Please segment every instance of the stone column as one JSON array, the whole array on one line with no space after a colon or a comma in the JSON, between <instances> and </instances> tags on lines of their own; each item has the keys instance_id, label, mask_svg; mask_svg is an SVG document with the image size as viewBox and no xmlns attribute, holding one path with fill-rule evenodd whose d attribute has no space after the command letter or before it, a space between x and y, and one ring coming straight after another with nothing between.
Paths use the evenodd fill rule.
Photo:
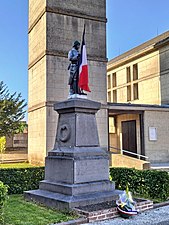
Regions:
<instances>
[{"instance_id":1,"label":"stone column","mask_svg":"<svg viewBox=\"0 0 169 225\"><path fill-rule=\"evenodd\" d=\"M100 147L95 114L100 109L101 105L100 103L83 99L73 99L55 104L54 108L59 114L59 116L55 146L53 150L48 152L48 156L46 157L45 172L45 180L40 182L39 190L24 192L27 199L38 201L50 207L55 207L60 209L71 208L98 203L106 201L110 201L115 198L117 198L117 191L114 190L114 183L109 182L109 160L108 153Z\"/></svg>"},{"instance_id":2,"label":"stone column","mask_svg":"<svg viewBox=\"0 0 169 225\"><path fill-rule=\"evenodd\" d=\"M71 48L74 41L77 40L81 41L83 31L84 23L86 24L86 44L88 60L89 74L89 85L92 92L87 95L90 100L102 102L101 109L97 115L98 128L101 146L107 148L108 139L107 116L107 111L104 106L107 102L106 83L106 65L107 61L106 54L106 0L85 0L81 1L73 0L29 0L29 84L28 123L29 127L28 142L28 153L30 162L39 164L43 163L48 151L52 149L54 144L56 132L55 126L57 119L57 115L53 108L53 103L65 100L68 96L68 66L69 62L67 58L68 52Z\"/></svg>"}]
</instances>

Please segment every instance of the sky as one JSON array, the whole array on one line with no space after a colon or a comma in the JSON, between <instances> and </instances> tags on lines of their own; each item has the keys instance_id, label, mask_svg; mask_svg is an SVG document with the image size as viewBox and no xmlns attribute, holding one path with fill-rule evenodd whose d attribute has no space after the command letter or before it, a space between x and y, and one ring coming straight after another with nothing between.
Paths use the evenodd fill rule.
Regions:
<instances>
[{"instance_id":1,"label":"sky","mask_svg":"<svg viewBox=\"0 0 169 225\"><path fill-rule=\"evenodd\" d=\"M143 43L168 30L169 30L169 0L106 0L107 6L106 5L107 17L107 56L109 60ZM23 98L27 101L28 91L28 24L28 0L0 0L0 77L0 81L2 81L8 86L10 93L15 93L13 92L21 93Z\"/></svg>"}]
</instances>

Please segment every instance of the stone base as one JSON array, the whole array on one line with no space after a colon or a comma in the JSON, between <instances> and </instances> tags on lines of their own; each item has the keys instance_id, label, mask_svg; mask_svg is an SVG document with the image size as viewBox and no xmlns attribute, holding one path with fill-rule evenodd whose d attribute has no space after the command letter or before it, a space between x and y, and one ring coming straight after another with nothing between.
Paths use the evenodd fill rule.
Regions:
<instances>
[{"instance_id":1,"label":"stone base","mask_svg":"<svg viewBox=\"0 0 169 225\"><path fill-rule=\"evenodd\" d=\"M77 99L75 98L83 99L87 99L87 94L71 94L73 95L69 95L68 98L69 99Z\"/></svg>"},{"instance_id":2,"label":"stone base","mask_svg":"<svg viewBox=\"0 0 169 225\"><path fill-rule=\"evenodd\" d=\"M56 208L63 210L86 205L100 203L106 201L110 201L114 199L118 199L119 192L115 190L115 186L114 182L109 182L108 171L108 153L103 150L99 147L86 147L63 148L63 147L58 150L53 150L49 152L46 158L45 175L45 180L41 181L38 190L26 191L24 194L26 199L35 201L43 204L49 207Z\"/></svg>"},{"instance_id":3,"label":"stone base","mask_svg":"<svg viewBox=\"0 0 169 225\"><path fill-rule=\"evenodd\" d=\"M63 147L58 150L53 150L49 152L46 158L45 173L45 180L40 182L38 190L26 191L24 194L26 199L35 201L43 204L49 207L61 209L61 210L66 209L93 204L102 203L100 202L110 201L114 199L118 199L119 192L115 190L115 186L114 182L109 182L108 171L108 153L103 150L99 147L94 147L90 148L88 147L82 148L84 147L64 148Z\"/></svg>"},{"instance_id":4,"label":"stone base","mask_svg":"<svg viewBox=\"0 0 169 225\"><path fill-rule=\"evenodd\" d=\"M76 207L99 203L118 199L118 195L122 192L116 190L112 191L107 191L80 195L75 196L65 195L48 191L38 189L38 190L25 191L24 194L25 198L31 201L33 201L44 204L44 205L49 207L52 208L57 208L61 210L67 209L71 209Z\"/></svg>"},{"instance_id":5,"label":"stone base","mask_svg":"<svg viewBox=\"0 0 169 225\"><path fill-rule=\"evenodd\" d=\"M45 180L50 181L56 183L75 184L79 184L93 182L105 181L109 181L108 157L108 153L99 147L82 147L64 148L62 147L58 150L53 150L49 152L45 162Z\"/></svg>"},{"instance_id":6,"label":"stone base","mask_svg":"<svg viewBox=\"0 0 169 225\"><path fill-rule=\"evenodd\" d=\"M93 193L102 192L102 191L105 192L111 191L115 189L115 185L109 181L92 182L88 183L76 184L56 183L45 180L44 180L40 182L39 189L42 190L49 191L53 192L67 195L74 196Z\"/></svg>"},{"instance_id":7,"label":"stone base","mask_svg":"<svg viewBox=\"0 0 169 225\"><path fill-rule=\"evenodd\" d=\"M78 96L73 96L76 98L54 104L54 109L59 113L59 117L56 138L54 149L48 152L45 162L45 180L41 181L38 190L26 191L24 196L29 200L33 200L53 208L66 209L109 201L114 199L118 199L118 191L115 191L114 183L109 182L109 153L100 148L95 114L101 108L101 103L83 99L77 99Z\"/></svg>"}]
</instances>

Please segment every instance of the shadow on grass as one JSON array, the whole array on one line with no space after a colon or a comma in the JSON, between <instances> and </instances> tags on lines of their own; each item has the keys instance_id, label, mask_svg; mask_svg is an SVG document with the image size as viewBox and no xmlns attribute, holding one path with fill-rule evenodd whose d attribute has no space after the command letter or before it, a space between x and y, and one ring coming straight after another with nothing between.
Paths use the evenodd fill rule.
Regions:
<instances>
[{"instance_id":1,"label":"shadow on grass","mask_svg":"<svg viewBox=\"0 0 169 225\"><path fill-rule=\"evenodd\" d=\"M45 225L57 223L72 220L78 218L78 216L73 212L63 212L55 210L50 209L42 206L37 205L34 203L25 201L23 197L23 195L10 195L5 207L5 225Z\"/></svg>"}]
</instances>

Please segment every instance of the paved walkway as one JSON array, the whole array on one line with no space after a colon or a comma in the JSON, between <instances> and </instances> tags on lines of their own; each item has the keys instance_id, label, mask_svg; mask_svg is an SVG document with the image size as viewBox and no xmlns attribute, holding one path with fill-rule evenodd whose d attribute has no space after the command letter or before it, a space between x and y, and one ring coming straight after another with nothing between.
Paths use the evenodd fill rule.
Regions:
<instances>
[{"instance_id":1,"label":"paved walkway","mask_svg":"<svg viewBox=\"0 0 169 225\"><path fill-rule=\"evenodd\" d=\"M0 163L5 163L6 161L6 163L10 162L14 162L27 161L28 159L28 154L25 150L22 150L18 151L7 151L3 154L0 154Z\"/></svg>"},{"instance_id":2,"label":"paved walkway","mask_svg":"<svg viewBox=\"0 0 169 225\"><path fill-rule=\"evenodd\" d=\"M85 225L91 224L94 225L169 225L169 206L164 206L159 208L150 210L145 212L143 212L129 219L118 218L110 220L100 221L101 222L89 223Z\"/></svg>"},{"instance_id":3,"label":"paved walkway","mask_svg":"<svg viewBox=\"0 0 169 225\"><path fill-rule=\"evenodd\" d=\"M169 162L167 163L157 163L151 164L151 169L163 170L168 171L169 171Z\"/></svg>"}]
</instances>

